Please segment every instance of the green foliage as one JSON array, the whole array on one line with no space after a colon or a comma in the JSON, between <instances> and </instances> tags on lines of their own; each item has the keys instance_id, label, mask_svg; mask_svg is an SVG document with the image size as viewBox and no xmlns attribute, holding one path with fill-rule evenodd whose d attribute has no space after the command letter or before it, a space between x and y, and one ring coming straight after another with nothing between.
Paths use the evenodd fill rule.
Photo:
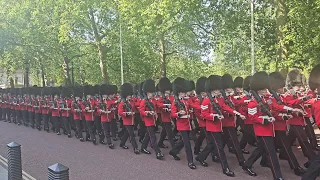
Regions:
<instances>
[{"instance_id":1,"label":"green foliage","mask_svg":"<svg viewBox=\"0 0 320 180\"><path fill-rule=\"evenodd\" d=\"M155 1L147 0L44 0L0 0L0 68L5 70L9 79L16 70L30 70L29 74L33 84L42 85L42 73L47 82L54 82L54 85L69 84L73 73L76 84L99 84L107 78L110 83L121 85L120 66L120 24L122 28L124 77L126 82L138 83L148 78L158 80L163 70L162 63L166 65L167 76L171 79L182 77L195 80L201 76L229 73L235 76L245 76L251 74L250 45L251 32L250 27L250 2L246 0L187 0L159 0ZM298 66L307 73L315 64L320 63L319 57L320 49L320 30L319 15L320 0L307 1L291 0L262 1L256 0L254 11L255 25L255 59L256 71L263 70L270 72L279 69ZM279 59L277 52L282 48L279 44L284 44L288 49L288 56ZM281 20L277 11L283 1L287 9L282 9ZM286 24L280 27L279 22ZM103 79L104 70L106 75Z\"/></svg>"}]
</instances>

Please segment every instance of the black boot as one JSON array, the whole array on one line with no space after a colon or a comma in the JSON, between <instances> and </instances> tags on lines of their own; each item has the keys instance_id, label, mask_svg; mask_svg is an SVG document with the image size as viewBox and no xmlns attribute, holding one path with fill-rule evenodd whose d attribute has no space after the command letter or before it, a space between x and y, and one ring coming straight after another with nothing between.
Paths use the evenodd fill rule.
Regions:
<instances>
[{"instance_id":1,"label":"black boot","mask_svg":"<svg viewBox=\"0 0 320 180\"><path fill-rule=\"evenodd\" d=\"M170 151L169 150L169 155L170 155L177 161L181 160L180 159L177 155Z\"/></svg>"},{"instance_id":2,"label":"black boot","mask_svg":"<svg viewBox=\"0 0 320 180\"><path fill-rule=\"evenodd\" d=\"M199 162L203 167L208 167L208 165L205 161L201 160L197 157L194 159Z\"/></svg>"},{"instance_id":3,"label":"black boot","mask_svg":"<svg viewBox=\"0 0 320 180\"><path fill-rule=\"evenodd\" d=\"M193 163L188 163L188 167L191 169L196 169L196 165Z\"/></svg>"},{"instance_id":4,"label":"black boot","mask_svg":"<svg viewBox=\"0 0 320 180\"><path fill-rule=\"evenodd\" d=\"M136 154L140 154L140 150L138 148L134 148L134 153Z\"/></svg>"},{"instance_id":5,"label":"black boot","mask_svg":"<svg viewBox=\"0 0 320 180\"><path fill-rule=\"evenodd\" d=\"M120 145L121 148L125 149L129 149L130 148L124 145Z\"/></svg>"},{"instance_id":6,"label":"black boot","mask_svg":"<svg viewBox=\"0 0 320 180\"><path fill-rule=\"evenodd\" d=\"M141 149L141 152L145 154L151 154L151 152L146 149Z\"/></svg>"},{"instance_id":7,"label":"black boot","mask_svg":"<svg viewBox=\"0 0 320 180\"><path fill-rule=\"evenodd\" d=\"M167 148L169 147L163 144L159 144L159 146L158 144L159 148Z\"/></svg>"},{"instance_id":8,"label":"black boot","mask_svg":"<svg viewBox=\"0 0 320 180\"><path fill-rule=\"evenodd\" d=\"M114 144L110 143L109 145L108 143L108 147L111 149L115 148L114 147Z\"/></svg>"},{"instance_id":9,"label":"black boot","mask_svg":"<svg viewBox=\"0 0 320 180\"><path fill-rule=\"evenodd\" d=\"M253 169L243 166L242 168L248 175L253 176L257 176L257 174L253 171L251 170Z\"/></svg>"},{"instance_id":10,"label":"black boot","mask_svg":"<svg viewBox=\"0 0 320 180\"><path fill-rule=\"evenodd\" d=\"M294 169L294 171L295 175L300 176L302 176L306 171L302 168L300 167L298 167Z\"/></svg>"},{"instance_id":11,"label":"black boot","mask_svg":"<svg viewBox=\"0 0 320 180\"><path fill-rule=\"evenodd\" d=\"M83 142L85 141L84 138L79 138L80 141Z\"/></svg>"},{"instance_id":12,"label":"black boot","mask_svg":"<svg viewBox=\"0 0 320 180\"><path fill-rule=\"evenodd\" d=\"M164 155L160 152L156 154L156 158L160 160L163 159Z\"/></svg>"},{"instance_id":13,"label":"black boot","mask_svg":"<svg viewBox=\"0 0 320 180\"><path fill-rule=\"evenodd\" d=\"M218 163L220 163L220 160L218 156L214 155L212 155L212 161Z\"/></svg>"},{"instance_id":14,"label":"black boot","mask_svg":"<svg viewBox=\"0 0 320 180\"><path fill-rule=\"evenodd\" d=\"M233 177L235 176L234 172L233 172L228 168L227 168L223 170L223 173L228 176Z\"/></svg>"}]
</instances>

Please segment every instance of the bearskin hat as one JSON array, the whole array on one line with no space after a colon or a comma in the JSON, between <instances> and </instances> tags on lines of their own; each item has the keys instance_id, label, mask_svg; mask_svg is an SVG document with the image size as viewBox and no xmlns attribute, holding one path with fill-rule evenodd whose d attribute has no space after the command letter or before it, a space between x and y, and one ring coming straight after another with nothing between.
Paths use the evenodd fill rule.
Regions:
<instances>
[{"instance_id":1,"label":"bearskin hat","mask_svg":"<svg viewBox=\"0 0 320 180\"><path fill-rule=\"evenodd\" d=\"M186 82L186 80L180 77L177 77L172 84L173 86L173 91L176 95L177 94L180 92L187 92L188 90Z\"/></svg>"},{"instance_id":2,"label":"bearskin hat","mask_svg":"<svg viewBox=\"0 0 320 180\"><path fill-rule=\"evenodd\" d=\"M243 84L243 89L244 89L248 91L250 90L250 84L252 77L253 76L248 76L244 79Z\"/></svg>"},{"instance_id":3,"label":"bearskin hat","mask_svg":"<svg viewBox=\"0 0 320 180\"><path fill-rule=\"evenodd\" d=\"M52 88L50 87L44 87L42 90L42 95L51 95L52 94L51 90L52 92Z\"/></svg>"},{"instance_id":4,"label":"bearskin hat","mask_svg":"<svg viewBox=\"0 0 320 180\"><path fill-rule=\"evenodd\" d=\"M93 94L92 90L92 86L90 85L85 85L84 88L84 94L87 95L92 95Z\"/></svg>"},{"instance_id":5,"label":"bearskin hat","mask_svg":"<svg viewBox=\"0 0 320 180\"><path fill-rule=\"evenodd\" d=\"M150 92L151 93L155 92L155 81L153 80L149 79L145 81L143 85L143 89L144 93Z\"/></svg>"},{"instance_id":6,"label":"bearskin hat","mask_svg":"<svg viewBox=\"0 0 320 180\"><path fill-rule=\"evenodd\" d=\"M195 90L195 84L193 80L187 81L189 80L186 81L187 91L191 91Z\"/></svg>"},{"instance_id":7,"label":"bearskin hat","mask_svg":"<svg viewBox=\"0 0 320 180\"><path fill-rule=\"evenodd\" d=\"M121 85L120 90L120 96L123 98L127 98L125 97L129 96L133 95L133 86L129 83L123 83L125 84Z\"/></svg>"},{"instance_id":8,"label":"bearskin hat","mask_svg":"<svg viewBox=\"0 0 320 180\"><path fill-rule=\"evenodd\" d=\"M68 97L70 97L73 93L72 88L70 87L63 87L61 92L61 96Z\"/></svg>"},{"instance_id":9,"label":"bearskin hat","mask_svg":"<svg viewBox=\"0 0 320 180\"><path fill-rule=\"evenodd\" d=\"M194 89L196 89L196 93L199 94L202 92L205 92L205 86L207 78L205 77L201 77L197 80L196 84L196 88Z\"/></svg>"},{"instance_id":10,"label":"bearskin hat","mask_svg":"<svg viewBox=\"0 0 320 180\"><path fill-rule=\"evenodd\" d=\"M318 88L320 87L320 64L319 64L315 66L312 70L310 74L309 81L308 81L310 89L313 91ZM318 93L320 90L320 89L318 89Z\"/></svg>"},{"instance_id":11,"label":"bearskin hat","mask_svg":"<svg viewBox=\"0 0 320 180\"><path fill-rule=\"evenodd\" d=\"M244 79L241 77L236 77L234 80L233 87L236 88L242 88L243 86Z\"/></svg>"},{"instance_id":12,"label":"bearskin hat","mask_svg":"<svg viewBox=\"0 0 320 180\"><path fill-rule=\"evenodd\" d=\"M155 88L155 92L159 92L159 84L160 83L156 84Z\"/></svg>"},{"instance_id":13,"label":"bearskin hat","mask_svg":"<svg viewBox=\"0 0 320 180\"><path fill-rule=\"evenodd\" d=\"M279 72L273 72L269 74L270 80L270 88L273 90L275 90L285 87L285 80L281 73Z\"/></svg>"},{"instance_id":14,"label":"bearskin hat","mask_svg":"<svg viewBox=\"0 0 320 180\"><path fill-rule=\"evenodd\" d=\"M106 84L102 84L101 86L100 84L100 94L103 95L110 94L110 86Z\"/></svg>"},{"instance_id":15,"label":"bearskin hat","mask_svg":"<svg viewBox=\"0 0 320 180\"><path fill-rule=\"evenodd\" d=\"M172 84L168 78L164 77L160 79L159 82L159 90L160 92L164 92L168 90L172 91Z\"/></svg>"},{"instance_id":16,"label":"bearskin hat","mask_svg":"<svg viewBox=\"0 0 320 180\"><path fill-rule=\"evenodd\" d=\"M300 86L304 85L303 82L303 77L302 77L303 75L301 74L299 69L294 69L290 71L287 76L286 81L286 85L289 89L295 86Z\"/></svg>"},{"instance_id":17,"label":"bearskin hat","mask_svg":"<svg viewBox=\"0 0 320 180\"><path fill-rule=\"evenodd\" d=\"M225 89L229 88L233 88L233 82L234 84L232 76L229 74L224 74L221 78L222 88Z\"/></svg>"},{"instance_id":18,"label":"bearskin hat","mask_svg":"<svg viewBox=\"0 0 320 180\"><path fill-rule=\"evenodd\" d=\"M82 87L78 86L74 86L73 89L73 96L76 97L82 97L83 93L82 95Z\"/></svg>"},{"instance_id":19,"label":"bearskin hat","mask_svg":"<svg viewBox=\"0 0 320 180\"><path fill-rule=\"evenodd\" d=\"M252 77L250 84L250 86L251 90L255 90L256 91L270 88L270 79L268 75L265 71L262 71L255 73Z\"/></svg>"},{"instance_id":20,"label":"bearskin hat","mask_svg":"<svg viewBox=\"0 0 320 180\"><path fill-rule=\"evenodd\" d=\"M94 94L100 94L100 85L94 85L92 90L92 94L96 95Z\"/></svg>"},{"instance_id":21,"label":"bearskin hat","mask_svg":"<svg viewBox=\"0 0 320 180\"><path fill-rule=\"evenodd\" d=\"M214 90L220 90L222 87L221 81L221 77L217 75L213 75L209 76L205 84L205 90L208 92L210 92Z\"/></svg>"},{"instance_id":22,"label":"bearskin hat","mask_svg":"<svg viewBox=\"0 0 320 180\"><path fill-rule=\"evenodd\" d=\"M52 95L60 95L61 92L59 87L53 87L52 90Z\"/></svg>"},{"instance_id":23,"label":"bearskin hat","mask_svg":"<svg viewBox=\"0 0 320 180\"><path fill-rule=\"evenodd\" d=\"M118 89L117 85L110 85L111 90L111 94L117 94L118 90Z\"/></svg>"}]
</instances>

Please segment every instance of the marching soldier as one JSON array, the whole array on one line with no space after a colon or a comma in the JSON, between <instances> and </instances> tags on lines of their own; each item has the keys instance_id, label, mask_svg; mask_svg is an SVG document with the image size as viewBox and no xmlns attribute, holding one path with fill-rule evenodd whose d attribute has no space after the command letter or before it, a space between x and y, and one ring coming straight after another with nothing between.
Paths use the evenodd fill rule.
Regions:
<instances>
[{"instance_id":1,"label":"marching soldier","mask_svg":"<svg viewBox=\"0 0 320 180\"><path fill-rule=\"evenodd\" d=\"M48 133L50 132L49 127L49 121L51 112L49 104L51 95L51 89L53 88L49 87L46 87L42 89L42 93L43 97L41 102L43 102L40 105L42 116L44 123L44 130L48 132Z\"/></svg>"},{"instance_id":2,"label":"marching soldier","mask_svg":"<svg viewBox=\"0 0 320 180\"><path fill-rule=\"evenodd\" d=\"M155 91L155 82L152 80L147 80L143 85L143 90L146 94L146 98L141 101L139 110L143 121L145 122L146 129L147 131L142 143L141 148L141 152L145 154L151 154L151 152L147 150L147 147L150 141L152 146L155 151L157 160L158 159L162 159L164 156L161 152L156 139L156 131L155 129L157 116L156 111L156 104L157 104L153 96L153 94Z\"/></svg>"},{"instance_id":3,"label":"marching soldier","mask_svg":"<svg viewBox=\"0 0 320 180\"><path fill-rule=\"evenodd\" d=\"M173 101L174 96L171 96L172 86L171 81L167 78L161 78L159 82L159 90L161 93L161 95L158 100L157 105L160 110L161 116L162 125L162 129L160 137L158 144L160 148L169 148L163 143L164 141L167 135L172 149L174 147L175 143L173 137L174 139L174 137L171 126L172 119L171 118L171 105Z\"/></svg>"},{"instance_id":4,"label":"marching soldier","mask_svg":"<svg viewBox=\"0 0 320 180\"><path fill-rule=\"evenodd\" d=\"M72 102L71 110L73 115L73 119L75 123L76 127L76 134L75 136L82 142L84 142L84 138L83 137L81 124L82 116L82 108L81 110L82 105L82 101L80 97L82 96L81 91L82 90L78 87L74 87L73 90L73 94L74 98Z\"/></svg>"},{"instance_id":5,"label":"marching soldier","mask_svg":"<svg viewBox=\"0 0 320 180\"><path fill-rule=\"evenodd\" d=\"M83 88L85 88L86 98L83 102L82 105L82 112L83 112L86 123L87 129L87 138L85 139L89 140L88 137L90 137L90 140L94 143L92 144L96 145L96 139L94 129L94 115L96 107L96 102L93 98L92 95L93 91L93 87L88 85Z\"/></svg>"},{"instance_id":6,"label":"marching soldier","mask_svg":"<svg viewBox=\"0 0 320 180\"><path fill-rule=\"evenodd\" d=\"M60 130L60 109L59 105L60 101L59 98L60 90L57 88L53 88L52 93L54 97L53 98L51 104L51 110L52 114L51 116L51 120L54 126L54 129L57 135L61 135Z\"/></svg>"},{"instance_id":7,"label":"marching soldier","mask_svg":"<svg viewBox=\"0 0 320 180\"><path fill-rule=\"evenodd\" d=\"M199 131L200 133L196 141L194 148L194 154L197 155L200 153L200 148L204 139L206 138L206 131L205 126L206 128L206 123L204 119L201 114L201 105L205 97L206 99L207 95L207 94L205 90L205 85L207 78L205 77L201 77L197 80L196 85L196 89L197 97L194 102L193 107L194 105L194 114L197 119L197 121L199 125Z\"/></svg>"},{"instance_id":8,"label":"marching soldier","mask_svg":"<svg viewBox=\"0 0 320 180\"><path fill-rule=\"evenodd\" d=\"M310 74L309 80L309 84L310 88L314 93L316 95L315 100L312 107L316 125L320 128L320 78L319 80L320 74L320 64L319 64L313 68ZM320 154L318 154L311 163L310 166L304 175L303 174L302 180L315 180L320 174Z\"/></svg>"},{"instance_id":9,"label":"marching soldier","mask_svg":"<svg viewBox=\"0 0 320 180\"><path fill-rule=\"evenodd\" d=\"M71 138L71 129L70 124L72 112L71 111L72 100L70 97L72 93L71 89L67 87L63 87L61 92L62 98L60 102L61 121L61 122L63 125L65 131L69 138Z\"/></svg>"},{"instance_id":10,"label":"marching soldier","mask_svg":"<svg viewBox=\"0 0 320 180\"><path fill-rule=\"evenodd\" d=\"M176 123L177 129L181 134L182 138L182 142L181 140L175 144L174 148L169 152L170 155L174 157L175 160L179 160L181 159L177 156L184 146L186 153L187 157L188 165L190 169L196 169L196 165L194 163L193 159L193 155L190 141L189 136L192 129L191 125L190 108L190 104L188 103L188 99L184 99L186 95L186 93L188 89L186 80L182 78L178 78L174 80L173 85L173 91L175 96L175 100L173 102L171 106L171 116L176 119Z\"/></svg>"},{"instance_id":11,"label":"marching soldier","mask_svg":"<svg viewBox=\"0 0 320 180\"><path fill-rule=\"evenodd\" d=\"M129 83L124 83L120 88L120 95L122 99L118 106L118 113L119 115L122 119L126 130L121 138L120 146L124 149L128 149L128 148L125 144L128 138L129 137L134 150L135 155L140 153L136 140L134 136L134 122L135 106L135 102L131 99L133 94L133 88L131 84Z\"/></svg>"},{"instance_id":12,"label":"marching soldier","mask_svg":"<svg viewBox=\"0 0 320 180\"><path fill-rule=\"evenodd\" d=\"M254 123L254 132L257 137L258 143L257 148L253 151L243 167L243 171L244 170L251 176L256 176L257 174L251 170L252 166L258 158L264 154L266 154L271 164L271 170L273 174L274 179L279 180L283 180L282 176L279 163L277 156L275 147L274 142L274 123L275 119L272 115L270 110L272 101L268 97L268 90L267 90L270 86L269 77L266 72L258 72L253 75L250 85L251 87L251 92L254 98L248 105L248 115Z\"/></svg>"},{"instance_id":13,"label":"marching soldier","mask_svg":"<svg viewBox=\"0 0 320 180\"><path fill-rule=\"evenodd\" d=\"M271 107L272 105L272 113L275 118L274 126L275 134L275 141L276 145L278 144L281 148L280 152L281 151L285 154L286 154L287 159L290 166L294 171L296 175L301 176L305 171L305 170L301 168L293 152L292 151L290 143L288 138L286 134L287 130L287 125L286 121L290 121L290 118L292 118L292 112L295 113L301 113L303 112L299 109L294 109L285 105L284 99L283 97L284 93L285 81L281 73L279 72L274 72L269 75L270 77L270 82L271 86L269 91L272 95L271 98L272 102Z\"/></svg>"}]
</instances>

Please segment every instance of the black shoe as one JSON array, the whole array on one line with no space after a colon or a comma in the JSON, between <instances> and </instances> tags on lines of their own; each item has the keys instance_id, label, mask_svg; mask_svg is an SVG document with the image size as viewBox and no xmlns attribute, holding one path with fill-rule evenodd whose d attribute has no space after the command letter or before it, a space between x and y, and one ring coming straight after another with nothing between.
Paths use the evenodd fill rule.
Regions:
<instances>
[{"instance_id":1,"label":"black shoe","mask_svg":"<svg viewBox=\"0 0 320 180\"><path fill-rule=\"evenodd\" d=\"M140 154L140 150L138 148L134 148L134 153L136 154Z\"/></svg>"},{"instance_id":2,"label":"black shoe","mask_svg":"<svg viewBox=\"0 0 320 180\"><path fill-rule=\"evenodd\" d=\"M194 159L199 162L203 167L208 167L208 164L204 161L201 160L197 157Z\"/></svg>"},{"instance_id":3,"label":"black shoe","mask_svg":"<svg viewBox=\"0 0 320 180\"><path fill-rule=\"evenodd\" d=\"M266 167L271 168L270 164L266 163L260 162L260 164L262 167Z\"/></svg>"},{"instance_id":4,"label":"black shoe","mask_svg":"<svg viewBox=\"0 0 320 180\"><path fill-rule=\"evenodd\" d=\"M180 159L178 156L170 151L169 150L169 155L170 155L177 161L181 160Z\"/></svg>"},{"instance_id":5,"label":"black shoe","mask_svg":"<svg viewBox=\"0 0 320 180\"><path fill-rule=\"evenodd\" d=\"M104 144L106 143L102 140L100 140L99 142L100 144Z\"/></svg>"},{"instance_id":6,"label":"black shoe","mask_svg":"<svg viewBox=\"0 0 320 180\"><path fill-rule=\"evenodd\" d=\"M253 169L249 168L243 166L242 168L248 175L253 176L257 176L257 174L253 171L251 170Z\"/></svg>"},{"instance_id":7,"label":"black shoe","mask_svg":"<svg viewBox=\"0 0 320 180\"><path fill-rule=\"evenodd\" d=\"M113 138L113 141L117 141L118 140L115 136L115 138Z\"/></svg>"},{"instance_id":8,"label":"black shoe","mask_svg":"<svg viewBox=\"0 0 320 180\"><path fill-rule=\"evenodd\" d=\"M97 139L93 139L92 141L94 145L97 145L96 140Z\"/></svg>"},{"instance_id":9,"label":"black shoe","mask_svg":"<svg viewBox=\"0 0 320 180\"><path fill-rule=\"evenodd\" d=\"M307 168L311 167L310 166L310 164L311 163L308 162L304 163L304 167Z\"/></svg>"},{"instance_id":10,"label":"black shoe","mask_svg":"<svg viewBox=\"0 0 320 180\"><path fill-rule=\"evenodd\" d=\"M216 163L220 163L221 162L219 158L217 157L219 156L213 155L212 157L212 161Z\"/></svg>"},{"instance_id":11,"label":"black shoe","mask_svg":"<svg viewBox=\"0 0 320 180\"><path fill-rule=\"evenodd\" d=\"M61 135L61 133L59 132L55 133L58 135Z\"/></svg>"},{"instance_id":12,"label":"black shoe","mask_svg":"<svg viewBox=\"0 0 320 180\"><path fill-rule=\"evenodd\" d=\"M143 139L139 139L139 142L142 143L143 141Z\"/></svg>"},{"instance_id":13,"label":"black shoe","mask_svg":"<svg viewBox=\"0 0 320 180\"><path fill-rule=\"evenodd\" d=\"M234 172L233 172L228 168L227 168L223 170L223 173L228 176L230 177L234 177L235 176Z\"/></svg>"},{"instance_id":14,"label":"black shoe","mask_svg":"<svg viewBox=\"0 0 320 180\"><path fill-rule=\"evenodd\" d=\"M129 149L130 148L124 145L120 145L121 148L125 149Z\"/></svg>"},{"instance_id":15,"label":"black shoe","mask_svg":"<svg viewBox=\"0 0 320 180\"><path fill-rule=\"evenodd\" d=\"M30 127L34 129L36 127L34 125L30 125L32 126Z\"/></svg>"},{"instance_id":16,"label":"black shoe","mask_svg":"<svg viewBox=\"0 0 320 180\"><path fill-rule=\"evenodd\" d=\"M282 178L277 178L274 180L285 180Z\"/></svg>"},{"instance_id":17,"label":"black shoe","mask_svg":"<svg viewBox=\"0 0 320 180\"><path fill-rule=\"evenodd\" d=\"M188 163L188 167L191 169L196 169L196 165L193 163Z\"/></svg>"},{"instance_id":18,"label":"black shoe","mask_svg":"<svg viewBox=\"0 0 320 180\"><path fill-rule=\"evenodd\" d=\"M200 153L200 151L194 151L194 155L199 155Z\"/></svg>"},{"instance_id":19,"label":"black shoe","mask_svg":"<svg viewBox=\"0 0 320 180\"><path fill-rule=\"evenodd\" d=\"M86 141L83 139L85 138L83 138L78 139L82 142Z\"/></svg>"},{"instance_id":20,"label":"black shoe","mask_svg":"<svg viewBox=\"0 0 320 180\"><path fill-rule=\"evenodd\" d=\"M302 168L300 167L298 167L294 169L294 171L295 175L300 176L302 176L306 171Z\"/></svg>"},{"instance_id":21,"label":"black shoe","mask_svg":"<svg viewBox=\"0 0 320 180\"><path fill-rule=\"evenodd\" d=\"M163 159L164 155L160 152L156 154L156 158L160 160Z\"/></svg>"},{"instance_id":22,"label":"black shoe","mask_svg":"<svg viewBox=\"0 0 320 180\"><path fill-rule=\"evenodd\" d=\"M41 127L37 127L38 130L41 131Z\"/></svg>"},{"instance_id":23,"label":"black shoe","mask_svg":"<svg viewBox=\"0 0 320 180\"><path fill-rule=\"evenodd\" d=\"M146 149L141 149L141 152L145 154L151 154L151 152Z\"/></svg>"},{"instance_id":24,"label":"black shoe","mask_svg":"<svg viewBox=\"0 0 320 180\"><path fill-rule=\"evenodd\" d=\"M18 126L22 125L20 124L22 123L18 123Z\"/></svg>"},{"instance_id":25,"label":"black shoe","mask_svg":"<svg viewBox=\"0 0 320 180\"><path fill-rule=\"evenodd\" d=\"M11 120L9 120L8 123L11 123Z\"/></svg>"},{"instance_id":26,"label":"black shoe","mask_svg":"<svg viewBox=\"0 0 320 180\"><path fill-rule=\"evenodd\" d=\"M242 149L242 153L245 154L250 154L250 152L248 150Z\"/></svg>"},{"instance_id":27,"label":"black shoe","mask_svg":"<svg viewBox=\"0 0 320 180\"><path fill-rule=\"evenodd\" d=\"M245 165L245 161L241 161L243 162L239 162L239 166L243 167Z\"/></svg>"},{"instance_id":28,"label":"black shoe","mask_svg":"<svg viewBox=\"0 0 320 180\"><path fill-rule=\"evenodd\" d=\"M288 160L288 158L282 154L280 152L279 157L279 159L282 160Z\"/></svg>"},{"instance_id":29,"label":"black shoe","mask_svg":"<svg viewBox=\"0 0 320 180\"><path fill-rule=\"evenodd\" d=\"M109 145L108 143L108 147L111 149L115 148L114 147L114 144L110 143Z\"/></svg>"},{"instance_id":30,"label":"black shoe","mask_svg":"<svg viewBox=\"0 0 320 180\"><path fill-rule=\"evenodd\" d=\"M233 149L229 149L229 152L233 154L236 154L236 151Z\"/></svg>"},{"instance_id":31,"label":"black shoe","mask_svg":"<svg viewBox=\"0 0 320 180\"><path fill-rule=\"evenodd\" d=\"M71 134L68 134L68 138L71 138L72 137Z\"/></svg>"},{"instance_id":32,"label":"black shoe","mask_svg":"<svg viewBox=\"0 0 320 180\"><path fill-rule=\"evenodd\" d=\"M159 146L158 144L159 148L167 148L169 147L163 144L159 144Z\"/></svg>"},{"instance_id":33,"label":"black shoe","mask_svg":"<svg viewBox=\"0 0 320 180\"><path fill-rule=\"evenodd\" d=\"M15 121L12 122L15 124L17 124L17 122Z\"/></svg>"},{"instance_id":34,"label":"black shoe","mask_svg":"<svg viewBox=\"0 0 320 180\"><path fill-rule=\"evenodd\" d=\"M90 141L92 140L88 137L86 137L86 141Z\"/></svg>"}]
</instances>

